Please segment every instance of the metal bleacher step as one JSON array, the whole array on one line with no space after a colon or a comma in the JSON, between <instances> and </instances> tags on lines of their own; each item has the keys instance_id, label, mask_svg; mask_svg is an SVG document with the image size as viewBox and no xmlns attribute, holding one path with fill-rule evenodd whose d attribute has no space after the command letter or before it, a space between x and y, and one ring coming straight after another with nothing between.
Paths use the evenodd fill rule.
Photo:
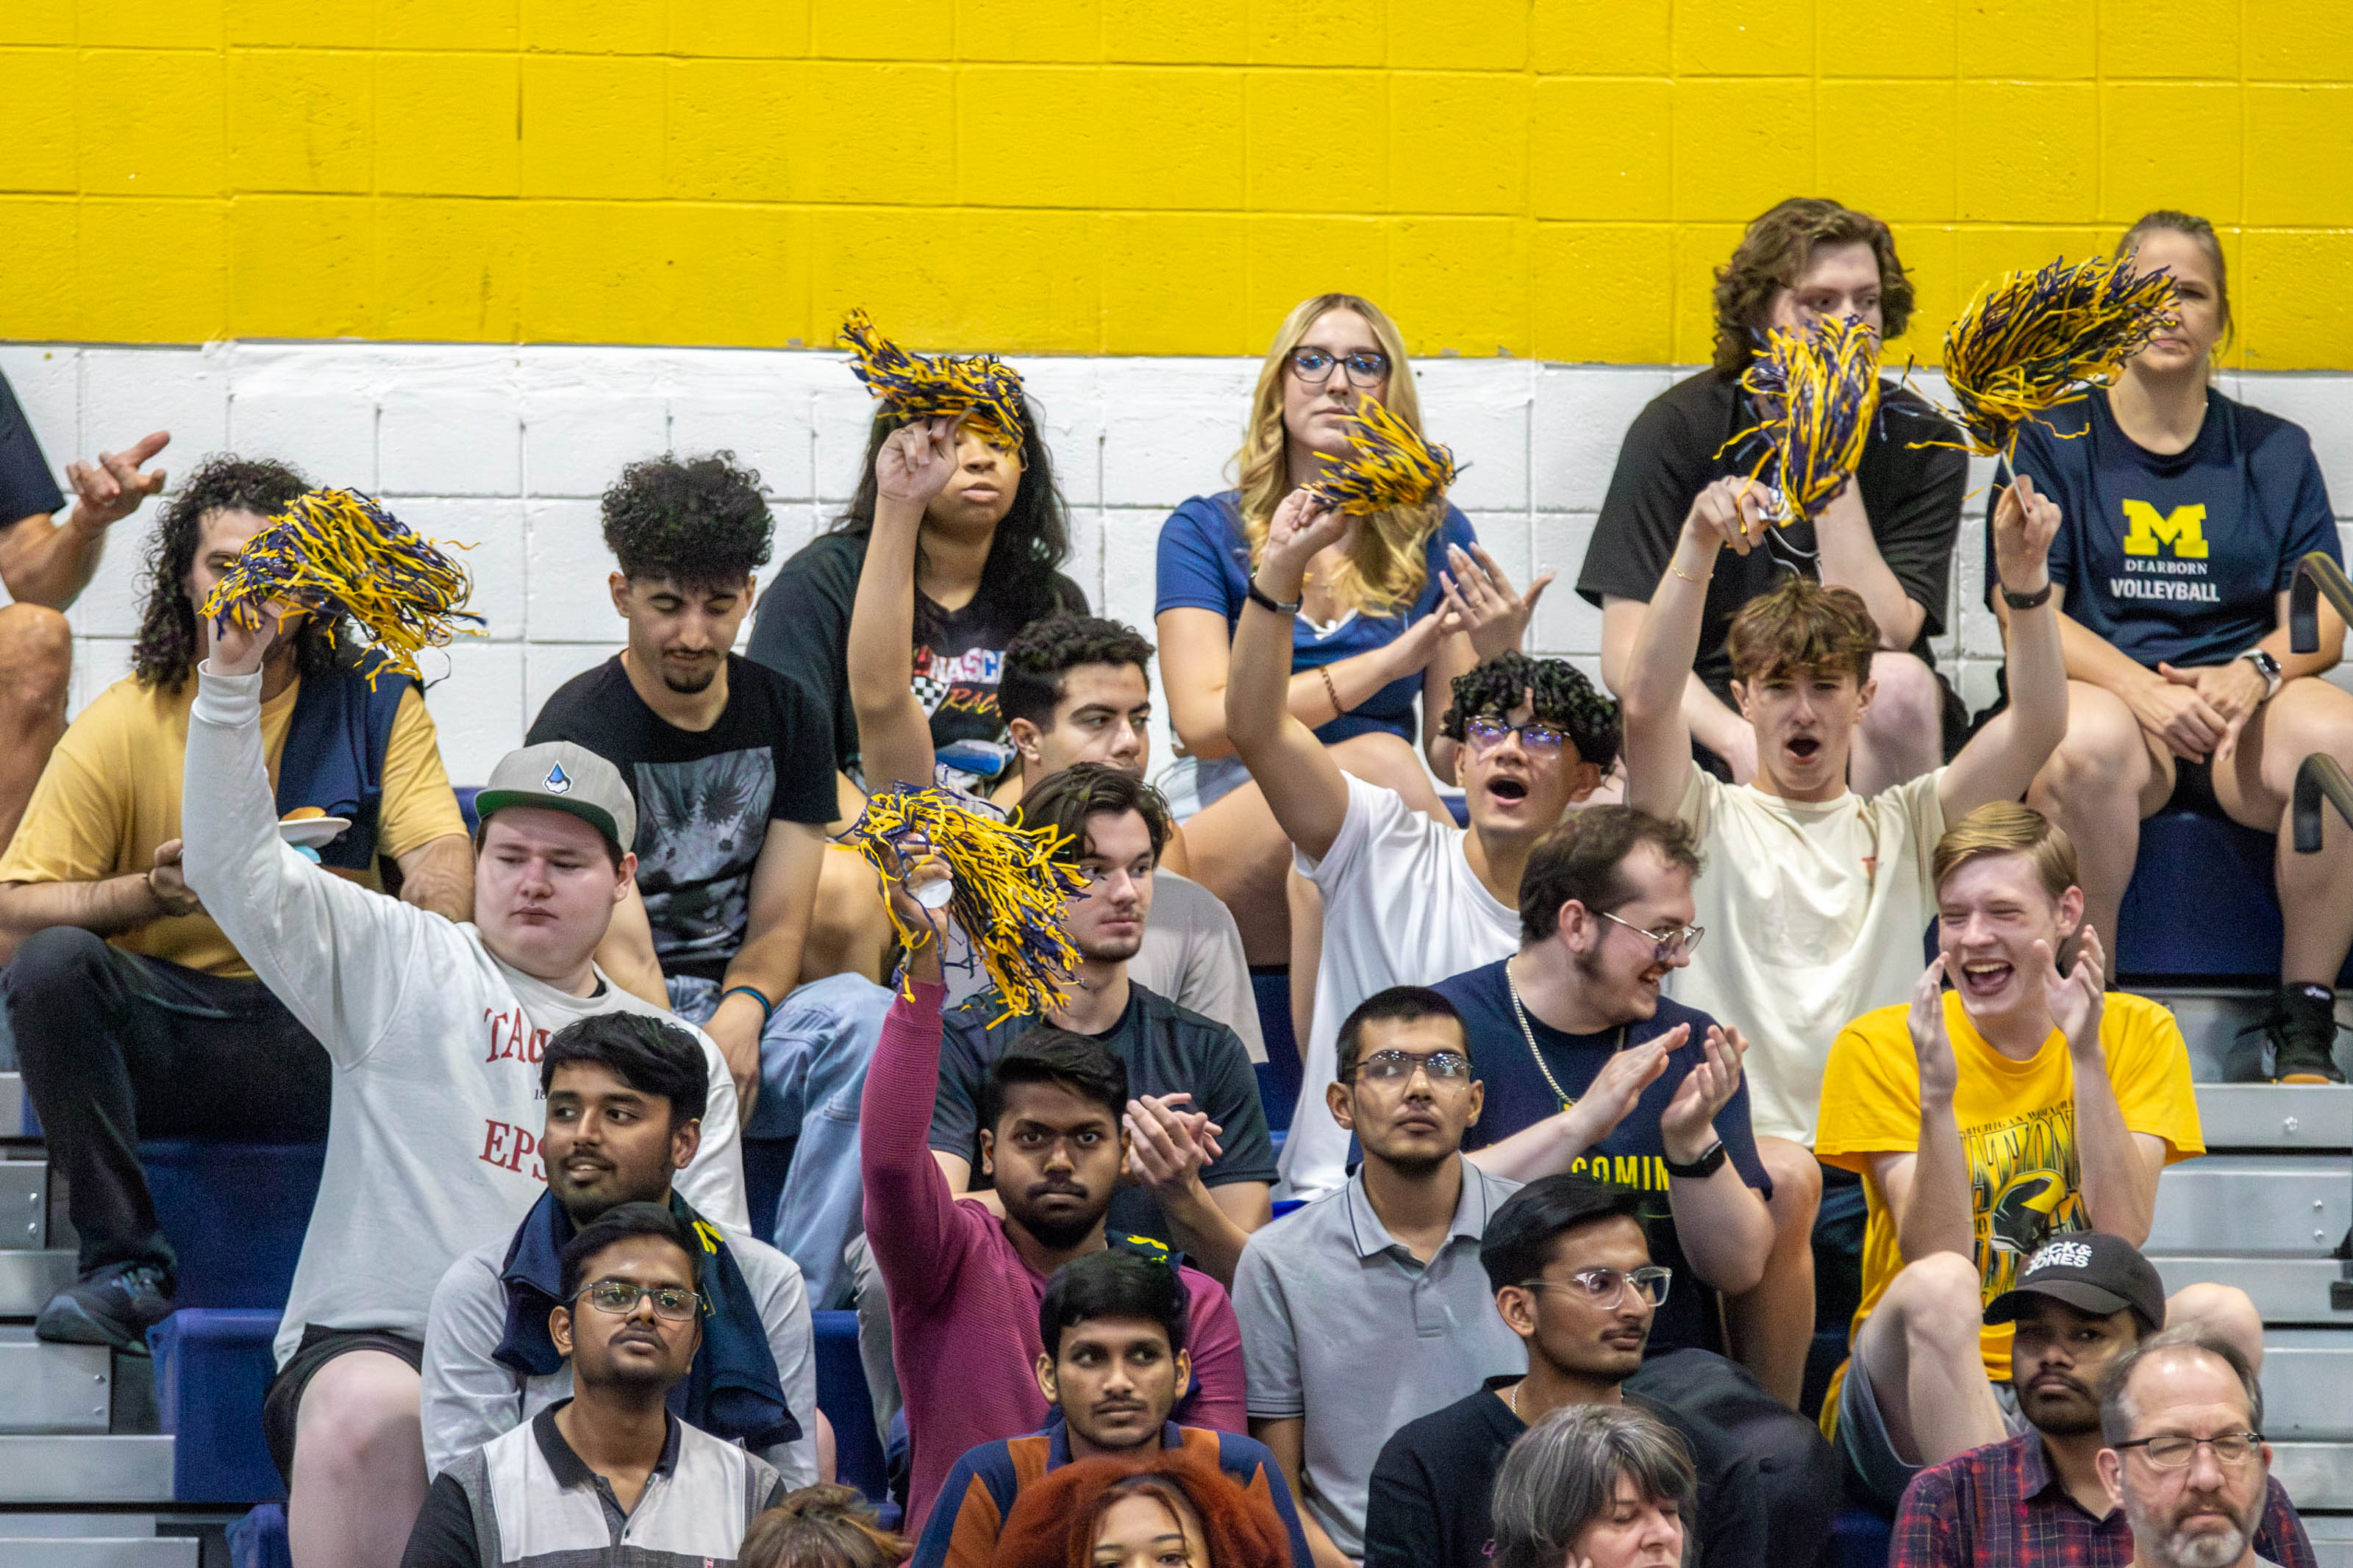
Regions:
<instances>
[{"instance_id":1,"label":"metal bleacher step","mask_svg":"<svg viewBox=\"0 0 2353 1568\"><path fill-rule=\"evenodd\" d=\"M2253 1258L2202 1254L2152 1253L2149 1258L2158 1268L2168 1295L2199 1281L2227 1282L2247 1292L2267 1325L2334 1325L2353 1331L2353 1309L2339 1310L2331 1306L2330 1287L2342 1277L2337 1260L2325 1257Z\"/></svg>"},{"instance_id":2,"label":"metal bleacher step","mask_svg":"<svg viewBox=\"0 0 2353 1568\"><path fill-rule=\"evenodd\" d=\"M0 1514L0 1562L11 1568L199 1568L202 1544L196 1537L144 1535L19 1537L10 1535L11 1521Z\"/></svg>"},{"instance_id":3,"label":"metal bleacher step","mask_svg":"<svg viewBox=\"0 0 2353 1568\"><path fill-rule=\"evenodd\" d=\"M2326 1152L2353 1149L2353 1086L2306 1086L2203 1083L2195 1087L2205 1144L2211 1151L2269 1150L2288 1152Z\"/></svg>"},{"instance_id":4,"label":"metal bleacher step","mask_svg":"<svg viewBox=\"0 0 2353 1568\"><path fill-rule=\"evenodd\" d=\"M107 1433L112 1397L112 1352L104 1346L51 1343L35 1340L30 1327L0 1326L0 1434L70 1433Z\"/></svg>"},{"instance_id":5,"label":"metal bleacher step","mask_svg":"<svg viewBox=\"0 0 2353 1568\"><path fill-rule=\"evenodd\" d=\"M73 1282L77 1254L69 1250L0 1250L0 1322L31 1320L58 1290Z\"/></svg>"},{"instance_id":6,"label":"metal bleacher step","mask_svg":"<svg viewBox=\"0 0 2353 1568\"><path fill-rule=\"evenodd\" d=\"M45 1159L0 1159L0 1252L42 1249L46 1240L49 1172Z\"/></svg>"},{"instance_id":7,"label":"metal bleacher step","mask_svg":"<svg viewBox=\"0 0 2353 1568\"><path fill-rule=\"evenodd\" d=\"M2273 1472L2301 1510L2353 1511L2353 1444L2331 1442L2275 1442ZM2267 1394L2271 1385L2267 1377L2265 1383Z\"/></svg>"},{"instance_id":8,"label":"metal bleacher step","mask_svg":"<svg viewBox=\"0 0 2353 1568\"><path fill-rule=\"evenodd\" d=\"M2353 1160L2342 1155L2284 1155L2265 1153L2208 1156L2169 1168L2160 1181L2154 1224L2143 1249L2151 1254L2193 1253L2311 1257L2335 1248L2353 1222Z\"/></svg>"},{"instance_id":9,"label":"metal bleacher step","mask_svg":"<svg viewBox=\"0 0 2353 1568\"><path fill-rule=\"evenodd\" d=\"M0 1138L14 1138L19 1136L23 1124L23 1094L21 1074L16 1071L0 1071Z\"/></svg>"},{"instance_id":10,"label":"metal bleacher step","mask_svg":"<svg viewBox=\"0 0 2353 1568\"><path fill-rule=\"evenodd\" d=\"M0 1435L0 1508L26 1505L79 1507L120 1505L170 1506L174 1500L173 1436L121 1435L60 1436ZM0 1513L0 1531L5 1531L5 1513Z\"/></svg>"},{"instance_id":11,"label":"metal bleacher step","mask_svg":"<svg viewBox=\"0 0 2353 1568\"><path fill-rule=\"evenodd\" d=\"M2327 1329L2266 1328L2262 1383L2265 1396L2264 1432L2277 1441L2328 1441L2348 1445L2348 1467L2353 1467L2353 1334Z\"/></svg>"}]
</instances>

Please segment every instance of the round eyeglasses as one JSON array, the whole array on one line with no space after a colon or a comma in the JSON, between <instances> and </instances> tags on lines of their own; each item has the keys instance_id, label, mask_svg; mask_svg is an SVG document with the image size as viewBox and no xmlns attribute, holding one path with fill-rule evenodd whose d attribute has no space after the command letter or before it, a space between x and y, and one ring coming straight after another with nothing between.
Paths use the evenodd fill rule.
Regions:
<instances>
[{"instance_id":1,"label":"round eyeglasses","mask_svg":"<svg viewBox=\"0 0 2353 1568\"><path fill-rule=\"evenodd\" d=\"M1609 911L1594 911L1602 919L1612 922L1651 941L1654 945L1654 963L1668 963L1696 950L1704 933L1704 928L1697 925L1676 925L1662 931L1641 928Z\"/></svg>"},{"instance_id":2,"label":"round eyeglasses","mask_svg":"<svg viewBox=\"0 0 2353 1568\"><path fill-rule=\"evenodd\" d=\"M1474 752L1482 755L1495 749L1514 733L1518 735L1523 748L1532 758L1546 759L1559 755L1566 740L1566 732L1555 725L1535 722L1515 726L1493 718L1476 718L1466 721L1466 732Z\"/></svg>"},{"instance_id":3,"label":"round eyeglasses","mask_svg":"<svg viewBox=\"0 0 2353 1568\"><path fill-rule=\"evenodd\" d=\"M1666 1300L1672 1271L1665 1266L1647 1266L1628 1271L1604 1267L1583 1269L1562 1279L1534 1279L1525 1282L1523 1288L1535 1292L1548 1289L1567 1291L1588 1306L1604 1311L1617 1309L1630 1287L1654 1308Z\"/></svg>"},{"instance_id":4,"label":"round eyeglasses","mask_svg":"<svg viewBox=\"0 0 2353 1568\"><path fill-rule=\"evenodd\" d=\"M675 1322L692 1320L701 1299L695 1291L670 1286L647 1286L613 1279L594 1282L578 1293L598 1310L614 1316L625 1316L634 1311L639 1300L650 1297L657 1318Z\"/></svg>"},{"instance_id":5,"label":"round eyeglasses","mask_svg":"<svg viewBox=\"0 0 2353 1568\"><path fill-rule=\"evenodd\" d=\"M1304 384L1322 385L1328 380L1335 363L1343 365L1349 384L1361 390L1379 386L1387 376L1390 363L1385 353L1361 352L1338 358L1322 350L1301 347L1293 351L1287 359L1292 374Z\"/></svg>"},{"instance_id":6,"label":"round eyeglasses","mask_svg":"<svg viewBox=\"0 0 2353 1568\"><path fill-rule=\"evenodd\" d=\"M1433 1081L1452 1084L1469 1080L1472 1070L1469 1058L1458 1051L1441 1050L1422 1055L1388 1048L1365 1057L1355 1067L1354 1075L1358 1081L1394 1084L1409 1081L1417 1070L1425 1071Z\"/></svg>"}]
</instances>

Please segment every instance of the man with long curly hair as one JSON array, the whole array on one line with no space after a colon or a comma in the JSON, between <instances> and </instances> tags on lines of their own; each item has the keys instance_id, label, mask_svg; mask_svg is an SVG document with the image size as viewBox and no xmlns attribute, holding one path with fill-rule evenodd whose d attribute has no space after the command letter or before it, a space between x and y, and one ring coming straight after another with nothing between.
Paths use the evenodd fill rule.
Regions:
<instances>
[{"instance_id":1,"label":"man with long curly hair","mask_svg":"<svg viewBox=\"0 0 2353 1568\"><path fill-rule=\"evenodd\" d=\"M211 641L197 607L265 519L310 488L301 474L273 461L219 457L199 468L161 515L148 558L146 603L130 673L93 700L61 739L0 867L0 950L15 947L0 984L14 1020L26 1087L40 1116L53 1165L67 1175L79 1249L78 1279L49 1300L36 1324L40 1337L144 1352L144 1331L171 1311L175 1257L159 1226L136 1152L137 1138L210 1135L311 1142L326 1137L332 1068L317 1041L266 988L193 892L181 868L183 771L196 667ZM327 867L379 889L383 861L397 867L401 899L454 920L471 919L472 868L465 831L420 692L406 678L382 671L371 688L364 657L332 625L309 621L281 644L262 673L262 724L277 811L347 819L348 826L315 852Z\"/></svg>"}]
</instances>

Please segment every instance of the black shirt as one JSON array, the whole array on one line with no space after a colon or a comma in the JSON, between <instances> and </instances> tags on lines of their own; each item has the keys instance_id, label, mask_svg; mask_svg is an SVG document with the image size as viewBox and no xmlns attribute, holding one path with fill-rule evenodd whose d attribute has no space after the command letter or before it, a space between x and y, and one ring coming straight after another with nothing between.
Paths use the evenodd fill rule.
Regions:
<instances>
[{"instance_id":1,"label":"black shirt","mask_svg":"<svg viewBox=\"0 0 2353 1568\"><path fill-rule=\"evenodd\" d=\"M728 702L714 725L701 732L681 730L662 719L637 694L618 655L568 681L549 699L529 731L526 744L560 740L577 743L612 762L629 784L636 807L637 879L663 971L720 981L747 936L751 879L772 819L824 826L837 813L837 795L825 719L798 685L732 653L727 660Z\"/></svg>"},{"instance_id":2,"label":"black shirt","mask_svg":"<svg viewBox=\"0 0 2353 1568\"><path fill-rule=\"evenodd\" d=\"M1654 1260L1674 1270L1667 1299L1655 1314L1647 1353L1689 1348L1722 1350L1714 1295L1697 1278L1681 1248L1668 1201L1665 1154L1660 1119L1692 1067L1704 1059L1703 1042L1713 1018L1663 996L1653 1016L1622 1030L1623 1046L1639 1045L1683 1023L1692 1029L1686 1043L1669 1055L1667 1068L1607 1138L1569 1167L1571 1173L1641 1189L1646 1195L1642 1212ZM1489 1147L1566 1109L1532 1057L1511 1001L1503 961L1448 978L1434 987L1460 1010L1484 1097L1481 1118L1464 1135L1465 1151ZM1554 1029L1530 1013L1527 1022L1554 1079L1571 1101L1584 1092L1622 1042L1620 1029L1579 1037ZM1743 1181L1769 1199L1772 1185L1756 1152L1745 1076L1714 1124Z\"/></svg>"},{"instance_id":3,"label":"black shirt","mask_svg":"<svg viewBox=\"0 0 2353 1568\"><path fill-rule=\"evenodd\" d=\"M846 647L857 584L869 543L864 534L832 533L819 536L788 560L758 602L749 649L750 658L793 679L831 719L833 767L858 777L859 742L847 678ZM996 699L1004 647L1024 625L982 594L954 613L930 605L934 635L913 649L913 687L923 702L940 762L976 784L992 782L1013 760ZM1060 574L1051 574L1057 609L1085 615L1087 600L1076 584Z\"/></svg>"},{"instance_id":4,"label":"black shirt","mask_svg":"<svg viewBox=\"0 0 2353 1568\"><path fill-rule=\"evenodd\" d=\"M1577 593L1599 606L1606 595L1649 603L1668 564L1693 500L1711 481L1752 471L1757 437L1733 450L1718 451L1755 421L1736 384L1708 370L1680 382L1645 406L1629 429L1578 578ZM1926 611L1912 653L1932 662L1928 641L1944 631L1953 551L1967 480L1966 455L1949 447L1916 447L1912 444L1958 438L1921 397L1883 381L1882 419L1857 470L1862 501L1881 555L1907 595ZM1813 523L1802 521L1768 531L1766 545L1745 556L1721 552L1708 590L1694 668L1720 696L1731 678L1724 641L1730 621L1749 600L1771 590L1788 571L1820 577Z\"/></svg>"},{"instance_id":5,"label":"black shirt","mask_svg":"<svg viewBox=\"0 0 2353 1568\"><path fill-rule=\"evenodd\" d=\"M28 516L60 512L66 504L27 419L5 376L0 376L0 532Z\"/></svg>"},{"instance_id":6,"label":"black shirt","mask_svg":"<svg viewBox=\"0 0 2353 1568\"><path fill-rule=\"evenodd\" d=\"M1229 1028L1131 982L1129 1004L1113 1028L1096 1036L1126 1067L1130 1097L1189 1092L1189 1108L1220 1125L1221 1155L1201 1172L1205 1186L1276 1180L1276 1163L1252 1065L1239 1037ZM991 987L944 1017L940 1079L928 1142L934 1151L966 1159L971 1165L970 1190L983 1190L990 1184L980 1170L976 1108L991 1065L1039 1025L1037 1019L1015 1016L989 1024L1003 1009L1002 995ZM1141 1186L1123 1184L1113 1196L1107 1228L1113 1233L1169 1240L1167 1222L1158 1201Z\"/></svg>"}]
</instances>

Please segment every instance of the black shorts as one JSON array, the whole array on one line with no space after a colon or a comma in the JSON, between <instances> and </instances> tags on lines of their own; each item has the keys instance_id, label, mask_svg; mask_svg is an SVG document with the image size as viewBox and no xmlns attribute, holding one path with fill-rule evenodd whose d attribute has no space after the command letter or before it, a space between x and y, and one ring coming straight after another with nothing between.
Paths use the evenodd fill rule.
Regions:
<instances>
[{"instance_id":1,"label":"black shorts","mask_svg":"<svg viewBox=\"0 0 2353 1568\"><path fill-rule=\"evenodd\" d=\"M343 1331L306 1325L297 1352L276 1374L264 1395L263 1424L265 1440L280 1475L290 1491L300 1405L309 1381L332 1360L355 1351L375 1351L395 1355L421 1373L422 1342L385 1331Z\"/></svg>"}]
</instances>

